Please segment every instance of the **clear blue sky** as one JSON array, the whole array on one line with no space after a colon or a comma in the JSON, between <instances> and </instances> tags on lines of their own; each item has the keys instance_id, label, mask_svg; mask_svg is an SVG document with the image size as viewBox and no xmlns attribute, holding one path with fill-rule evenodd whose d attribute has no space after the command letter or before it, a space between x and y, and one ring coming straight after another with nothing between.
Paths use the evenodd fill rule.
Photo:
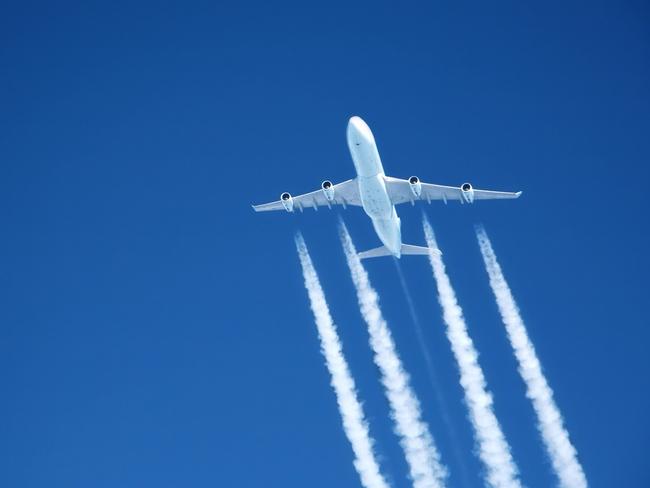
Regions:
<instances>
[{"instance_id":1,"label":"clear blue sky","mask_svg":"<svg viewBox=\"0 0 650 488\"><path fill-rule=\"evenodd\" d=\"M650 155L650 10L646 2L551 1L532 7L518 2L296 2L188 2L32 3L6 4L0 19L0 441L0 485L8 487L358 487L359 483L324 366L293 243L294 231L302 229L322 280L365 406L384 471L396 487L408 487L405 461L396 441L336 232L336 212L254 215L249 204L275 199L284 190L299 193L317 188L323 179L344 180L354 175L344 136L348 117L360 114L373 128L387 172L400 178L415 174L426 181L525 191L521 200L464 206L436 204L427 208L495 400L495 408L527 487L547 487L555 484L488 284L473 232L473 223L485 223L520 306L592 487L650 486L647 452L650 430L648 283L648 188ZM462 463L472 486L480 486L480 464L473 454L472 436L427 261L411 257L402 263L440 380L439 386L456 432L455 442L443 425L393 264L388 259L368 263L368 270L451 476L450 486L460 486ZM379 244L369 222L358 208L343 213L360 250ZM406 242L423 244L419 208L399 208ZM451 455L456 441L462 461Z\"/></svg>"}]
</instances>

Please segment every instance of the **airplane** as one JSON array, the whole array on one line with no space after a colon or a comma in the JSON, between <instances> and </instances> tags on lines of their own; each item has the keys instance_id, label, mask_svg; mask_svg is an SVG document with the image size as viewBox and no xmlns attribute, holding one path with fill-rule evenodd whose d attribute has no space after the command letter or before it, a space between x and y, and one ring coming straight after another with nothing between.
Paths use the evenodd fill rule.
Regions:
<instances>
[{"instance_id":1,"label":"airplane","mask_svg":"<svg viewBox=\"0 0 650 488\"><path fill-rule=\"evenodd\" d=\"M359 116L352 116L347 127L347 142L358 177L334 185L330 180L323 181L319 190L293 197L289 192L282 193L278 201L252 206L256 212L283 210L294 212L296 208L302 212L304 208L311 207L315 209L324 206L340 205L346 209L348 205L361 207L370 218L377 235L384 245L358 254L361 259L384 256L393 256L398 259L403 255L427 255L431 252L441 253L439 250L401 243L401 223L394 205L410 202L413 206L419 200L430 202L434 200L443 200L445 204L451 199L470 204L477 200L518 198L522 192L506 192L474 189L470 183L464 183L460 187L446 186L421 182L417 176L412 176L407 180L386 176L382 164L374 137L368 125Z\"/></svg>"}]
</instances>

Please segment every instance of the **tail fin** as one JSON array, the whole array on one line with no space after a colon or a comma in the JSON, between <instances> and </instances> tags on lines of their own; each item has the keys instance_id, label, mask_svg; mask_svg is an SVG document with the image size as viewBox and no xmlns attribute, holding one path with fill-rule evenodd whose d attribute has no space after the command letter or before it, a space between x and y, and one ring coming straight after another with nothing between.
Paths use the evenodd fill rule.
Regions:
<instances>
[{"instance_id":1,"label":"tail fin","mask_svg":"<svg viewBox=\"0 0 650 488\"><path fill-rule=\"evenodd\" d=\"M440 250L432 248L418 246L405 244L402 244L401 249L401 255L427 255L431 252L438 254L442 254ZM390 250L384 246L380 246L380 247L365 251L358 254L361 259L387 256L391 256L393 255Z\"/></svg>"}]
</instances>

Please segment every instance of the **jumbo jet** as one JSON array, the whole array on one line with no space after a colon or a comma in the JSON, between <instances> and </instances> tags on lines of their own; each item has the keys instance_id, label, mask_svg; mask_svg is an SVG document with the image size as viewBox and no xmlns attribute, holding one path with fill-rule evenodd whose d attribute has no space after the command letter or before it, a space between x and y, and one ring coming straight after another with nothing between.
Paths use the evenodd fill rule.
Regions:
<instances>
[{"instance_id":1,"label":"jumbo jet","mask_svg":"<svg viewBox=\"0 0 650 488\"><path fill-rule=\"evenodd\" d=\"M370 219L377 234L383 245L373 249L359 253L360 259L390 255L399 258L403 255L426 255L430 252L441 252L435 249L401 243L401 223L394 205L410 202L414 206L416 201L423 200L430 204L434 200L443 200L445 204L450 200L457 200L463 203L471 204L476 200L518 198L522 192L505 192L474 189L470 183L464 183L460 187L446 186L421 182L417 176L412 176L407 180L386 176L383 167L373 135L367 124L359 116L353 116L349 121L347 129L347 142L358 177L336 184L328 180L323 181L319 190L293 197L289 192L281 193L279 201L253 206L255 212L266 211L284 210L288 212L301 211L310 206L318 211L318 207L340 205L344 208L348 206L361 206Z\"/></svg>"}]
</instances>

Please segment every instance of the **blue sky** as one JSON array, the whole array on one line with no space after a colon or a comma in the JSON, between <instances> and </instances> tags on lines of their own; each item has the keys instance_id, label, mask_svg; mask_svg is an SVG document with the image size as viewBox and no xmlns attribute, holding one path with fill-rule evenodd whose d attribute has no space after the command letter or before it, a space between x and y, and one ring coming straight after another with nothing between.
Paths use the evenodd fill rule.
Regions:
<instances>
[{"instance_id":1,"label":"blue sky","mask_svg":"<svg viewBox=\"0 0 650 488\"><path fill-rule=\"evenodd\" d=\"M336 212L255 215L249 204L275 199L284 190L299 193L317 188L323 179L344 180L354 175L344 136L348 117L360 114L373 129L387 173L445 184L471 181L478 187L525 190L519 201L426 207L495 400L495 409L527 487L553 486L554 480L489 287L472 227L484 222L517 299L592 487L649 486L647 452L650 400L647 301L650 241L647 226L650 143L650 12L644 2L546 2L532 7L514 1L488 5L481 2L384 3L380 2L204 2L24 3L6 6L0 21L0 210L2 271L0 277L0 485L21 487L262 486L359 487L322 358L293 243L294 231L304 232L360 391L383 468L395 487L408 486L405 461L395 438L336 230ZM406 303L391 260L370 261L367 267L428 422L451 473L450 486L480 486L481 479L456 368L444 331L427 260L413 258L402 261L455 435L442 422ZM369 222L358 208L342 213L360 250L379 245ZM400 207L405 242L423 244L420 208Z\"/></svg>"}]
</instances>

